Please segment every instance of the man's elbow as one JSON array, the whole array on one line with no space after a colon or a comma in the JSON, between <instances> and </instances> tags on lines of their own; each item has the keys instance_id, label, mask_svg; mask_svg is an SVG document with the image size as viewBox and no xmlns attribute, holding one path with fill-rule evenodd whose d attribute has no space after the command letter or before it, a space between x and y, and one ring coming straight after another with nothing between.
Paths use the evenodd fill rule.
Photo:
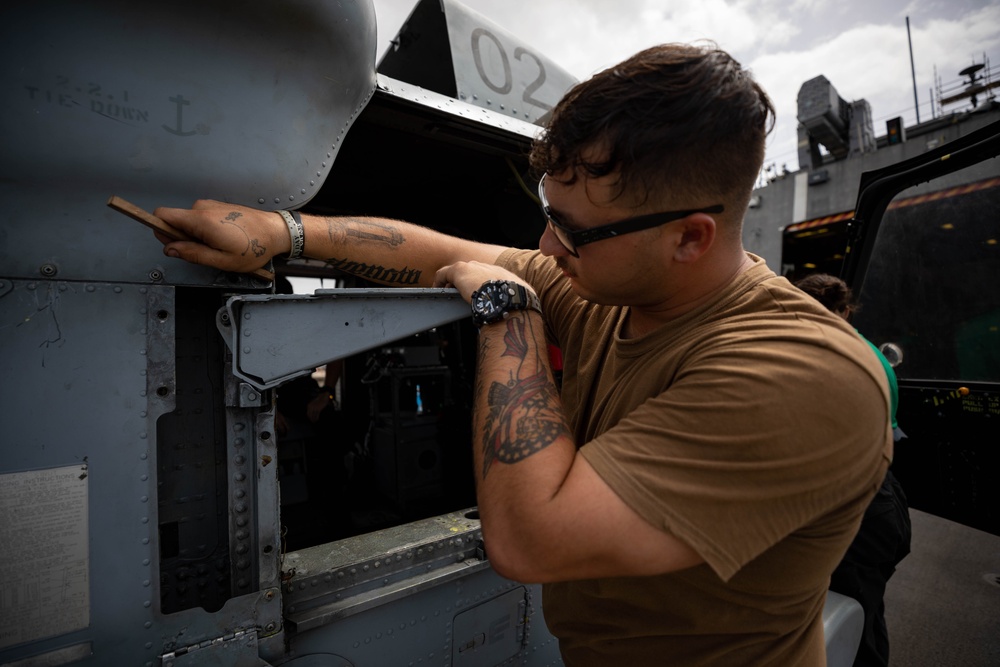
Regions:
<instances>
[{"instance_id":1,"label":"man's elbow","mask_svg":"<svg viewBox=\"0 0 1000 667\"><path fill-rule=\"evenodd\" d=\"M486 555L493 570L505 578L521 583L530 584L548 583L560 579L546 565L544 561L521 535L504 534L488 530L484 527L484 543Z\"/></svg>"}]
</instances>

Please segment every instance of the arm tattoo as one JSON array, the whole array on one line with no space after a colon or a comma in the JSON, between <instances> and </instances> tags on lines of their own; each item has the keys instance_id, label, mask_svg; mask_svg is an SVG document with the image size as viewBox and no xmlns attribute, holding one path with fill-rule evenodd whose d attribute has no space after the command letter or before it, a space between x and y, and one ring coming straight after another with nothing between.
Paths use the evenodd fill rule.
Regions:
<instances>
[{"instance_id":1,"label":"arm tattoo","mask_svg":"<svg viewBox=\"0 0 1000 667\"><path fill-rule=\"evenodd\" d=\"M341 244L356 242L370 242L382 244L394 247L401 245L405 240L403 234L394 226L371 220L350 217L342 219L341 225L334 220L327 220L327 230L329 239L332 243Z\"/></svg>"},{"instance_id":2,"label":"arm tattoo","mask_svg":"<svg viewBox=\"0 0 1000 667\"><path fill-rule=\"evenodd\" d=\"M325 260L327 266L338 270L370 280L387 284L410 285L418 285L422 271L418 269L412 269L405 266L401 269L384 267L380 265L368 264L352 261L348 259L329 258Z\"/></svg>"},{"instance_id":3,"label":"arm tattoo","mask_svg":"<svg viewBox=\"0 0 1000 667\"><path fill-rule=\"evenodd\" d=\"M519 462L549 446L566 430L563 418L558 408L558 394L548 375L544 356L529 348L529 337L533 325L527 317L518 316L507 320L507 330L504 337L505 349L501 356L509 356L519 360L517 370L506 384L494 381L490 387L487 399L488 409L483 426L483 465L482 474L484 479L495 459L508 464ZM485 358L485 346L481 346L481 358Z\"/></svg>"},{"instance_id":4,"label":"arm tattoo","mask_svg":"<svg viewBox=\"0 0 1000 667\"><path fill-rule=\"evenodd\" d=\"M231 211L224 219L220 220L220 224L225 224L232 225L242 233L247 240L247 245L240 254L244 257L249 250L257 257L263 256L266 252L266 247L262 246L257 239L250 239L244 228L234 222L243 215L237 211Z\"/></svg>"},{"instance_id":5,"label":"arm tattoo","mask_svg":"<svg viewBox=\"0 0 1000 667\"><path fill-rule=\"evenodd\" d=\"M481 338L477 355L477 361L476 368L479 369L483 368L485 360L488 358L488 354L492 346L490 340L485 338ZM482 373L476 371L474 381L474 396L478 397L484 395L486 386L484 377Z\"/></svg>"}]
</instances>

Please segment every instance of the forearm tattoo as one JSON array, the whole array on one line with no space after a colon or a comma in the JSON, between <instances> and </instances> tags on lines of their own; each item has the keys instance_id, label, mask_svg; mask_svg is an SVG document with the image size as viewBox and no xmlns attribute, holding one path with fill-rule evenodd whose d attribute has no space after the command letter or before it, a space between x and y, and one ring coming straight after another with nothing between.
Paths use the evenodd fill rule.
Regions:
<instances>
[{"instance_id":1,"label":"forearm tattoo","mask_svg":"<svg viewBox=\"0 0 1000 667\"><path fill-rule=\"evenodd\" d=\"M247 241L247 245L240 254L244 257L248 252L252 252L257 257L262 257L266 252L266 247L262 246L257 239L251 239L244 228L236 224L236 220L243 216L239 211L231 211L224 219L220 220L221 224L231 225L237 229L243 234Z\"/></svg>"},{"instance_id":2,"label":"forearm tattoo","mask_svg":"<svg viewBox=\"0 0 1000 667\"><path fill-rule=\"evenodd\" d=\"M566 429L559 407L557 391L547 372L546 360L539 350L528 344L533 337L533 324L526 316L516 316L506 321L503 357L515 357L518 361L517 369L505 384L495 381L491 384L487 398L487 411L482 428L483 438L483 460L482 473L484 480L494 460L509 464L523 460L551 445ZM480 362L486 357L488 347L483 344L480 349ZM477 389L483 389L483 378L477 378Z\"/></svg>"},{"instance_id":3,"label":"forearm tattoo","mask_svg":"<svg viewBox=\"0 0 1000 667\"><path fill-rule=\"evenodd\" d=\"M329 258L324 261L328 267L353 275L377 282L388 284L407 285L418 285L422 271L418 269L412 269L405 266L401 269L384 267L380 265L368 264L352 261L346 258Z\"/></svg>"},{"instance_id":4,"label":"forearm tattoo","mask_svg":"<svg viewBox=\"0 0 1000 667\"><path fill-rule=\"evenodd\" d=\"M329 240L335 244L366 242L376 243L394 247L401 245L406 240L400 230L391 225L371 220L349 217L348 218L334 219L327 220L327 229Z\"/></svg>"}]
</instances>

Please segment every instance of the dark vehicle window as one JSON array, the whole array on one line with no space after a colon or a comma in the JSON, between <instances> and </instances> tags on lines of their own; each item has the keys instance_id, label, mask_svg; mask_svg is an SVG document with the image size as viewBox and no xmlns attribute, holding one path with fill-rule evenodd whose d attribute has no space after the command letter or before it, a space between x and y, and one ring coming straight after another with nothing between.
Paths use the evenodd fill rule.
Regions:
<instances>
[{"instance_id":1,"label":"dark vehicle window","mask_svg":"<svg viewBox=\"0 0 1000 667\"><path fill-rule=\"evenodd\" d=\"M903 191L893 200L883 218L860 296L861 308L853 322L858 330L886 352L891 361L900 359L895 369L900 380L948 380L1000 382L1000 178L992 178L946 189L933 182Z\"/></svg>"}]
</instances>

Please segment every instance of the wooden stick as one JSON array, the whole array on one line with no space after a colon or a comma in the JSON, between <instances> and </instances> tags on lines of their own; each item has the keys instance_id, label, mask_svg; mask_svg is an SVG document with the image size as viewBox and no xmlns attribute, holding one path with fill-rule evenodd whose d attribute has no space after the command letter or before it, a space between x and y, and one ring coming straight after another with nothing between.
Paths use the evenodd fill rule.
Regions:
<instances>
[{"instance_id":1,"label":"wooden stick","mask_svg":"<svg viewBox=\"0 0 1000 667\"><path fill-rule=\"evenodd\" d=\"M106 204L113 209L120 212L152 229L156 230L175 240L182 241L199 241L195 238L176 228L160 218L129 202L117 196L111 196ZM269 281L274 281L274 273L261 268L253 271L252 274Z\"/></svg>"}]
</instances>

